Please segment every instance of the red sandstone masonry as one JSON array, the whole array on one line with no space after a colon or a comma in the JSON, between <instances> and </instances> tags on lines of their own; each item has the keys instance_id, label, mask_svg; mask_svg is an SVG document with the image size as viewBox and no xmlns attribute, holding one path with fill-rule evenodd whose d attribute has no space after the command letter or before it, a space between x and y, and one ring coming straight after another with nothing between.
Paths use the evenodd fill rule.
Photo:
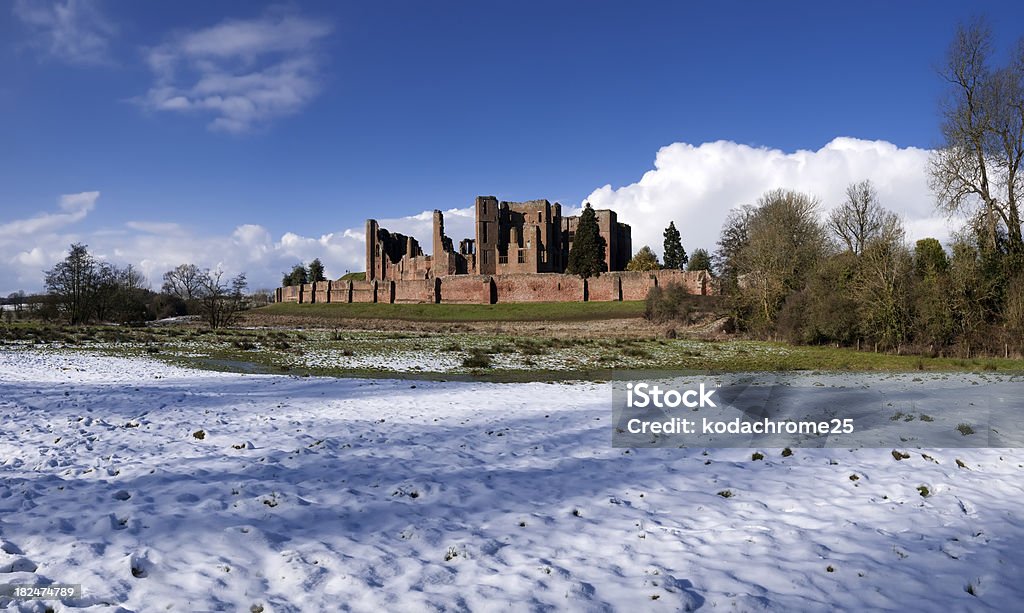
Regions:
<instances>
[{"instance_id":1,"label":"red sandstone masonry","mask_svg":"<svg viewBox=\"0 0 1024 613\"><path fill-rule=\"evenodd\" d=\"M331 284L329 294L329 302L334 303L346 303L351 302L351 281L332 281Z\"/></svg>"},{"instance_id":2,"label":"red sandstone masonry","mask_svg":"<svg viewBox=\"0 0 1024 613\"><path fill-rule=\"evenodd\" d=\"M383 280L385 281L376 280L376 295L375 302L380 303L393 303L395 296L395 282L391 280Z\"/></svg>"},{"instance_id":3,"label":"red sandstone masonry","mask_svg":"<svg viewBox=\"0 0 1024 613\"><path fill-rule=\"evenodd\" d=\"M584 301L584 280L576 276L549 273L551 274L516 274L495 276L493 280L495 285L497 302L555 302Z\"/></svg>"},{"instance_id":4,"label":"red sandstone masonry","mask_svg":"<svg viewBox=\"0 0 1024 613\"><path fill-rule=\"evenodd\" d=\"M587 280L587 301L621 301L621 280L617 273L606 273L596 277L592 277Z\"/></svg>"},{"instance_id":5,"label":"red sandstone masonry","mask_svg":"<svg viewBox=\"0 0 1024 613\"><path fill-rule=\"evenodd\" d=\"M432 278L431 279L399 281L394 284L394 303L436 303L438 298L437 289L440 283L438 279Z\"/></svg>"},{"instance_id":6,"label":"red sandstone masonry","mask_svg":"<svg viewBox=\"0 0 1024 613\"><path fill-rule=\"evenodd\" d=\"M329 295L331 285L331 281L323 281L314 283L314 294L316 303L324 303L331 302Z\"/></svg>"},{"instance_id":7,"label":"red sandstone masonry","mask_svg":"<svg viewBox=\"0 0 1024 613\"><path fill-rule=\"evenodd\" d=\"M488 275L458 275L455 276L440 277L440 297L442 303L451 304L492 304L493 284L492 277Z\"/></svg>"},{"instance_id":8,"label":"red sandstone masonry","mask_svg":"<svg viewBox=\"0 0 1024 613\"><path fill-rule=\"evenodd\" d=\"M630 301L645 300L651 288L655 287L656 281L652 272L629 272L627 273L620 273L621 291L622 301Z\"/></svg>"},{"instance_id":9,"label":"red sandstone masonry","mask_svg":"<svg viewBox=\"0 0 1024 613\"><path fill-rule=\"evenodd\" d=\"M299 302L299 288L294 286L288 286L280 288L281 293L280 302Z\"/></svg>"},{"instance_id":10,"label":"red sandstone masonry","mask_svg":"<svg viewBox=\"0 0 1024 613\"><path fill-rule=\"evenodd\" d=\"M713 287L708 282L707 271L658 270L651 273L657 278L658 286L663 287L673 283L680 285L686 288L688 293L696 295L707 295L715 292Z\"/></svg>"},{"instance_id":11,"label":"red sandstone masonry","mask_svg":"<svg viewBox=\"0 0 1024 613\"><path fill-rule=\"evenodd\" d=\"M471 275L452 275L428 279L399 281L338 281L279 288L275 292L280 302L316 303L371 303L418 303L481 304L528 302L542 302L593 301L644 300L652 287L679 284L695 295L718 295L718 282L705 271L658 270L660 271L607 273L585 281L575 276L551 273L545 274Z\"/></svg>"},{"instance_id":12,"label":"red sandstone masonry","mask_svg":"<svg viewBox=\"0 0 1024 613\"><path fill-rule=\"evenodd\" d=\"M356 303L372 303L376 301L376 281L351 281L351 302Z\"/></svg>"}]
</instances>

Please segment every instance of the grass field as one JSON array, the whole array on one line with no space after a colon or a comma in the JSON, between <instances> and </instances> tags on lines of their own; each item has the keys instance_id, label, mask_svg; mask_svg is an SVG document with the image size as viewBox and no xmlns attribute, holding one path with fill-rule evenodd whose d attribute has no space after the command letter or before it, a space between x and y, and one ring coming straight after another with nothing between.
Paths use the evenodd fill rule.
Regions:
<instances>
[{"instance_id":1,"label":"grass field","mask_svg":"<svg viewBox=\"0 0 1024 613\"><path fill-rule=\"evenodd\" d=\"M749 340L704 341L691 339L639 338L566 338L474 331L385 331L267 328L211 331L195 327L130 328L110 326L66 327L25 323L0 327L0 344L15 350L28 347L66 351L82 351L122 356L142 355L181 365L217 370L307 375L441 379L465 378L498 381L556 380L608 380L616 370L681 370L730 372L833 371L902 372L915 371L1024 372L1024 361L998 358L964 359L897 355L823 346L801 346Z\"/></svg>"},{"instance_id":2,"label":"grass field","mask_svg":"<svg viewBox=\"0 0 1024 613\"><path fill-rule=\"evenodd\" d=\"M521 321L578 321L641 317L645 306L643 301L626 301L622 302L562 302L540 303L511 303L488 305L343 303L319 304L280 303L254 310L256 314L318 317L326 320L355 319L389 319L405 321L444 322Z\"/></svg>"}]
</instances>

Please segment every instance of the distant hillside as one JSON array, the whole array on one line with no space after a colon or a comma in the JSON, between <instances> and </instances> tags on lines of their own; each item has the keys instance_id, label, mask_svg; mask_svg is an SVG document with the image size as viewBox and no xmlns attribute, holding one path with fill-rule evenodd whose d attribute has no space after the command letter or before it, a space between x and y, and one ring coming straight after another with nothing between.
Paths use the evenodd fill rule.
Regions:
<instances>
[{"instance_id":1,"label":"distant hillside","mask_svg":"<svg viewBox=\"0 0 1024 613\"><path fill-rule=\"evenodd\" d=\"M351 272L344 275L339 279L342 281L366 281L366 272Z\"/></svg>"}]
</instances>

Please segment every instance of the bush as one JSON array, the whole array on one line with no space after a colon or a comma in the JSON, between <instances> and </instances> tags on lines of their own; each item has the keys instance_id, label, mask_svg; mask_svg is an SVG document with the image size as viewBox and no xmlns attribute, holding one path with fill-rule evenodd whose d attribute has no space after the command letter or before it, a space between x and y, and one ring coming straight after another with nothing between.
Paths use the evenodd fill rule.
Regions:
<instances>
[{"instance_id":1,"label":"bush","mask_svg":"<svg viewBox=\"0 0 1024 613\"><path fill-rule=\"evenodd\" d=\"M474 349L463 361L463 366L467 368L487 368L491 366L491 359L489 355L480 349Z\"/></svg>"},{"instance_id":2,"label":"bush","mask_svg":"<svg viewBox=\"0 0 1024 613\"><path fill-rule=\"evenodd\" d=\"M689 324L695 305L695 298L689 294L684 286L674 283L670 283L664 287L656 286L650 290L646 299L645 310L645 318L656 322L679 321Z\"/></svg>"}]
</instances>

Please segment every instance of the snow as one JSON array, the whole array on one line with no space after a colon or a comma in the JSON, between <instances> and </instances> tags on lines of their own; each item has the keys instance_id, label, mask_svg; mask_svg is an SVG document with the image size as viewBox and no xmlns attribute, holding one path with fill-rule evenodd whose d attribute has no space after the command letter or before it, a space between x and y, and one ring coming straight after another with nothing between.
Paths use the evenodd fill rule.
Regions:
<instances>
[{"instance_id":1,"label":"snow","mask_svg":"<svg viewBox=\"0 0 1024 613\"><path fill-rule=\"evenodd\" d=\"M148 360L17 349L0 352L0 583L81 583L85 594L62 605L91 611L218 610L312 611L317 610L808 610L1015 610L1024 599L1024 515L1020 510L1024 454L1015 449L902 449L911 457L897 461L889 449L796 449L786 458L776 449L762 449L764 461L753 461L750 449L617 449L611 447L611 389L606 383L504 384L310 378L196 372ZM0 609L41 611L44 605L0 598Z\"/></svg>"}]
</instances>

